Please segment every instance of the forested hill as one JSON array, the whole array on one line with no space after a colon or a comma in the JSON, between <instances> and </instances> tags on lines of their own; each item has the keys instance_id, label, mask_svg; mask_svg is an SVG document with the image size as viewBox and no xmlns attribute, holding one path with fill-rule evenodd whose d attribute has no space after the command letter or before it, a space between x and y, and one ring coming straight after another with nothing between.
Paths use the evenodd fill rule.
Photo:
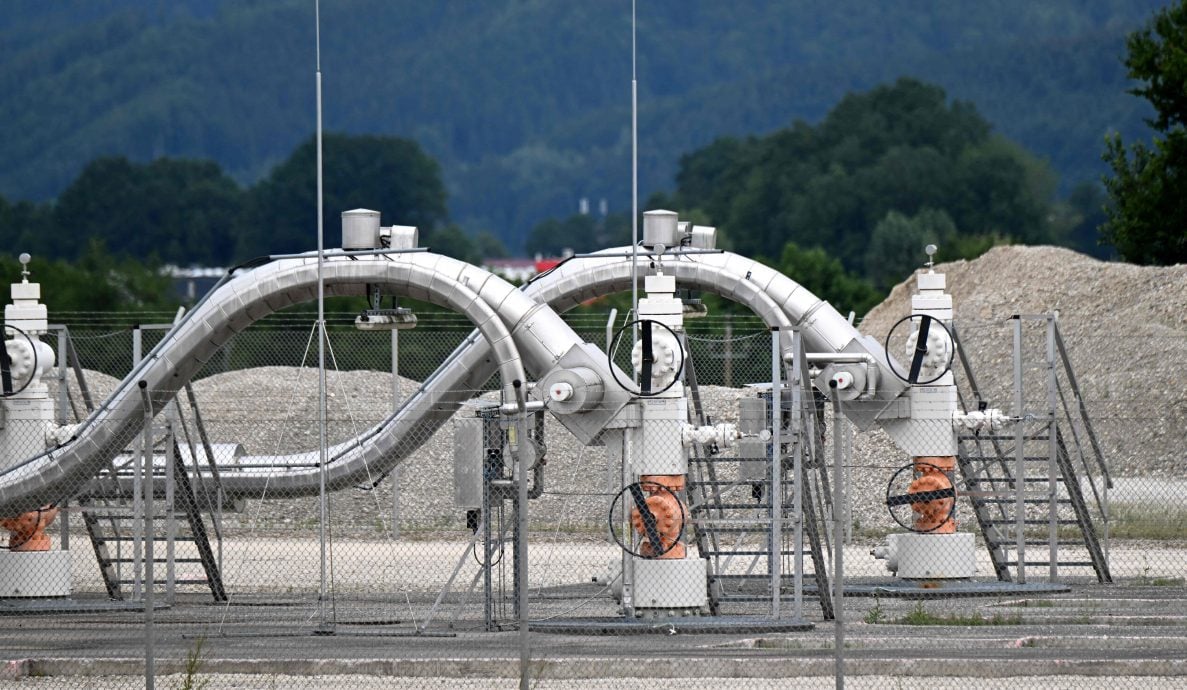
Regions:
<instances>
[{"instance_id":1,"label":"forested hill","mask_svg":"<svg viewBox=\"0 0 1187 690\"><path fill-rule=\"evenodd\" d=\"M1101 175L1104 133L1115 128L1130 138L1145 135L1143 102L1129 95L1121 61L1125 36L1162 4L1156 0L1053 0L874 2L867 0L800 0L792 1L644 0L638 3L641 193L671 188L678 158L721 135L769 132L799 118L815 122L845 94L909 75L939 84L954 98L972 101L998 130L1053 163L1065 186ZM342 0L322 3L322 50L326 128L337 131L399 135L417 140L442 164L452 218L472 233L492 229L514 250L538 219L572 213L579 197L607 198L612 211L629 206L630 3L626 0L589 2L433 0ZM102 154L122 154L141 161L160 156L212 158L243 183L259 179L313 132L313 0L6 0L0 20L0 194L9 199L46 199L58 195L88 161Z\"/></svg>"}]
</instances>

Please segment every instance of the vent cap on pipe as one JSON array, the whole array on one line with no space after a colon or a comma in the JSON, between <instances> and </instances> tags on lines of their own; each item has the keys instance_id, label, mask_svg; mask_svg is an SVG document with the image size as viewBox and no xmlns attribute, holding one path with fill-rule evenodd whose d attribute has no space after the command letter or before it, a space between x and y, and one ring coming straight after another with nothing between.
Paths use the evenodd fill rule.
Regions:
<instances>
[{"instance_id":1,"label":"vent cap on pipe","mask_svg":"<svg viewBox=\"0 0 1187 690\"><path fill-rule=\"evenodd\" d=\"M342 250L363 250L380 248L380 212L367 209L355 209L347 211L341 213L342 231Z\"/></svg>"}]
</instances>

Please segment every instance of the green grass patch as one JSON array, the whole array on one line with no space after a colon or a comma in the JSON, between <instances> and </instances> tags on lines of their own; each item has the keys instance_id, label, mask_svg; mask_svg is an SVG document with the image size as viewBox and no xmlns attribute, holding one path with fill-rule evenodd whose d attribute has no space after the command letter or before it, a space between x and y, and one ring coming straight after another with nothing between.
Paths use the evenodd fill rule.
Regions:
<instances>
[{"instance_id":1,"label":"green grass patch","mask_svg":"<svg viewBox=\"0 0 1187 690\"><path fill-rule=\"evenodd\" d=\"M868 624L876 624L885 622L885 612L882 607L879 599L875 597L874 606L868 610L864 618L864 622Z\"/></svg>"},{"instance_id":2,"label":"green grass patch","mask_svg":"<svg viewBox=\"0 0 1187 690\"><path fill-rule=\"evenodd\" d=\"M1110 537L1117 539L1131 539L1181 541L1187 541L1187 509L1179 507L1142 504L1119 503L1111 506L1110 513Z\"/></svg>"},{"instance_id":3,"label":"green grass patch","mask_svg":"<svg viewBox=\"0 0 1187 690\"><path fill-rule=\"evenodd\" d=\"M920 626L987 626L1020 625L1022 621L1021 615L996 613L989 617L976 612L969 614L958 614L954 613L940 614L931 613L924 608L923 603L919 602L909 613L893 622L900 624Z\"/></svg>"}]
</instances>

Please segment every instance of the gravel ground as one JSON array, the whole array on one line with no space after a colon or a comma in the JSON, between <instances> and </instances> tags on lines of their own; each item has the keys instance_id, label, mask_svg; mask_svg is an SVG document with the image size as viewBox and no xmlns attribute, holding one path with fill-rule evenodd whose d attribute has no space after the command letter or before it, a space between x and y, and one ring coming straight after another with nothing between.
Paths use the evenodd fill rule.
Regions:
<instances>
[{"instance_id":1,"label":"gravel ground","mask_svg":"<svg viewBox=\"0 0 1187 690\"><path fill-rule=\"evenodd\" d=\"M972 261L937 266L947 274L965 349L992 404L1011 411L1011 315L1060 310L1060 322L1079 381L1113 471L1131 480L1117 489L1142 501L1184 501L1178 485L1161 480L1183 475L1183 429L1187 424L1187 377L1181 363L1187 360L1187 328L1181 313L1187 302L1187 267L1150 268L1104 263L1062 249L1003 247ZM452 501L453 425L448 423L400 466L398 501L402 539L389 539L393 510L392 479L381 480L376 489L339 491L329 499L336 543L333 554L335 583L349 592L398 591L403 587L438 587L464 553L464 515ZM551 417L545 429L549 449L545 495L531 504L533 588L584 581L618 550L600 538L610 491L619 489L617 470L603 449L582 447ZM316 372L289 367L268 367L211 376L193 384L214 442L241 442L249 453L272 455L316 448ZM316 499L249 500L244 512L227 515L226 576L236 592L315 591L317 582ZM391 412L391 374L365 371L330 372L330 442L348 438ZM893 527L880 500L890 471L908 461L879 430L853 437L853 499L855 521L873 533ZM339 687L514 687L515 680L352 676L255 676L211 673L202 675L212 688ZM1184 559L1176 544L1127 542L1112 546L1113 574L1120 578L1183 577ZM863 676L849 678L854 686L1014 688L1033 683L1035 678L928 678ZM1181 687L1181 678L1044 676L1042 687ZM893 322L909 312L910 279L864 319L862 331L881 338ZM719 421L734 420L741 391L707 386L701 389L710 413ZM885 574L860 540L845 551L848 575L873 577ZM90 549L75 548L75 588L95 592L99 586ZM655 687L654 679L549 681L547 687ZM77 687L111 688L141 686L138 677L86 677ZM62 677L0 681L0 687L63 687ZM664 687L728 686L737 679L668 679ZM831 677L783 679L785 687L832 687ZM115 379L93 374L87 379L99 399L114 387ZM1040 339L1027 334L1027 360L1038 361L1043 351ZM159 677L158 687L181 686L182 676ZM460 576L468 582L478 567L467 561ZM405 396L419 384L404 379L399 384ZM982 551L977 551L981 573L988 572Z\"/></svg>"},{"instance_id":2,"label":"gravel ground","mask_svg":"<svg viewBox=\"0 0 1187 690\"><path fill-rule=\"evenodd\" d=\"M459 689L518 688L518 680L486 678L477 679L373 676L361 675L317 676L261 676L203 673L198 678L208 690L268 690L297 687L315 690L336 688L414 690L422 688ZM990 678L874 676L851 676L846 679L854 687L918 689L929 690L939 687L975 687L987 690L1012 690L1036 682L1033 677ZM1087 676L1042 677L1041 684L1044 690L1078 690L1082 688L1140 687L1151 690L1181 688L1182 679L1144 676L1113 676L1106 678ZM655 678L612 678L614 679L566 680L549 679L543 687L570 690L613 688L625 690L651 690L658 685ZM755 687L765 686L765 681L733 678L665 678L661 686L675 690L696 690L708 687L739 687L740 683L753 683ZM142 687L142 681L116 676L86 677L86 687L101 690ZM778 687L791 689L836 688L832 677L780 678ZM0 690L22 688L62 688L63 678L26 678L19 681L0 681ZM177 674L157 676L158 687L182 687L186 677Z\"/></svg>"}]
</instances>

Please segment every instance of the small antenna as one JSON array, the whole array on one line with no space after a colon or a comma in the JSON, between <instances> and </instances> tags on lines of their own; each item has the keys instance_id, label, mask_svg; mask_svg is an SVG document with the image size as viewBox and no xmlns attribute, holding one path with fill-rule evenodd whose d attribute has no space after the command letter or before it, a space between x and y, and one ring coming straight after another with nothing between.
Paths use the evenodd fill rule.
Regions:
<instances>
[{"instance_id":1,"label":"small antenna","mask_svg":"<svg viewBox=\"0 0 1187 690\"><path fill-rule=\"evenodd\" d=\"M21 253L18 258L22 268L21 269L22 282L27 283L29 274L28 265L31 260L31 255L28 253Z\"/></svg>"},{"instance_id":2,"label":"small antenna","mask_svg":"<svg viewBox=\"0 0 1187 690\"><path fill-rule=\"evenodd\" d=\"M928 257L928 261L924 265L930 270L935 266L934 256L938 250L937 245L933 244L926 245L924 250Z\"/></svg>"},{"instance_id":3,"label":"small antenna","mask_svg":"<svg viewBox=\"0 0 1187 690\"><path fill-rule=\"evenodd\" d=\"M316 115L317 237L317 270L318 288L317 292L318 312L316 328L318 332L318 381L319 385L318 414L319 447L320 563L319 599L320 627L324 630L328 628L326 605L327 595L327 525L328 519L327 496L327 402L325 356L324 278L323 273L324 251L324 221L322 123L322 84L320 64L320 1L315 0Z\"/></svg>"}]
</instances>

